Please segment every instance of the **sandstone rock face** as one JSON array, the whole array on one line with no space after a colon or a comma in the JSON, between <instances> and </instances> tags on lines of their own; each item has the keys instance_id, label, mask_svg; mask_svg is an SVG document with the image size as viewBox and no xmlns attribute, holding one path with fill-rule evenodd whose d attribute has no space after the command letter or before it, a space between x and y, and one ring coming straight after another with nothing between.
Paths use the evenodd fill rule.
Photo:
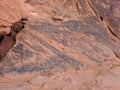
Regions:
<instances>
[{"instance_id":1,"label":"sandstone rock face","mask_svg":"<svg viewBox=\"0 0 120 90\"><path fill-rule=\"evenodd\" d=\"M16 38L16 42L12 48L9 51L0 64L0 90L119 90L120 86L120 23L120 1L118 0L0 0L1 12L6 15L0 15L0 25L8 25L17 21L22 17L27 17L29 20L25 26L24 30L19 33Z\"/></svg>"}]
</instances>

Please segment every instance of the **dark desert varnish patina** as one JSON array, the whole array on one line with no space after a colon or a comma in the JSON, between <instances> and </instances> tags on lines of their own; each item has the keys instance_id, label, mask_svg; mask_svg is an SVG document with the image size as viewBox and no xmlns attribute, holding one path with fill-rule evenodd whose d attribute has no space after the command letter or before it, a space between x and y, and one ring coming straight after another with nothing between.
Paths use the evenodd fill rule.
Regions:
<instances>
[{"instance_id":1,"label":"dark desert varnish patina","mask_svg":"<svg viewBox=\"0 0 120 90\"><path fill-rule=\"evenodd\" d=\"M26 18L21 18L20 20L14 23L10 26L11 31L10 32L8 35L0 35L0 61L2 61L2 60L5 56L10 48L15 44L16 39L15 39L17 34L24 29L24 26L26 22L28 19Z\"/></svg>"}]
</instances>

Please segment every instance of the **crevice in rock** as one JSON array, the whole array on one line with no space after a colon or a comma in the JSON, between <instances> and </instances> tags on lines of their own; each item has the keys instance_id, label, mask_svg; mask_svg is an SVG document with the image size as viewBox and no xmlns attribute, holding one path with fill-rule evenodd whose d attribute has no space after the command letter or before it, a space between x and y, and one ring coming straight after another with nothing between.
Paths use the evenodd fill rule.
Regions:
<instances>
[{"instance_id":1,"label":"crevice in rock","mask_svg":"<svg viewBox=\"0 0 120 90\"><path fill-rule=\"evenodd\" d=\"M120 59L120 58L116 52L113 52L115 56L119 59Z\"/></svg>"},{"instance_id":2,"label":"crevice in rock","mask_svg":"<svg viewBox=\"0 0 120 90\"><path fill-rule=\"evenodd\" d=\"M7 35L1 35L0 38L0 61L2 61L2 60L6 55L10 48L14 47L13 46L16 42L16 36L20 31L24 29L24 26L27 20L27 18L21 18L20 20L16 22L11 24L11 26L9 26L11 30L9 34Z\"/></svg>"},{"instance_id":3,"label":"crevice in rock","mask_svg":"<svg viewBox=\"0 0 120 90\"><path fill-rule=\"evenodd\" d=\"M108 29L112 35L119 39L120 39L112 30L110 26L107 26Z\"/></svg>"},{"instance_id":4,"label":"crevice in rock","mask_svg":"<svg viewBox=\"0 0 120 90\"><path fill-rule=\"evenodd\" d=\"M63 21L63 19L59 18L52 17L54 18L51 18L55 21Z\"/></svg>"},{"instance_id":5,"label":"crevice in rock","mask_svg":"<svg viewBox=\"0 0 120 90\"><path fill-rule=\"evenodd\" d=\"M103 15L100 15L97 11L92 4L90 0L88 0L88 4L91 9L97 18L99 18L102 22L104 19Z\"/></svg>"},{"instance_id":6,"label":"crevice in rock","mask_svg":"<svg viewBox=\"0 0 120 90\"><path fill-rule=\"evenodd\" d=\"M80 12L79 5L77 1L75 0L75 3L78 13Z\"/></svg>"},{"instance_id":7,"label":"crevice in rock","mask_svg":"<svg viewBox=\"0 0 120 90\"><path fill-rule=\"evenodd\" d=\"M5 35L0 35L0 44L2 40L3 40L4 36Z\"/></svg>"},{"instance_id":8,"label":"crevice in rock","mask_svg":"<svg viewBox=\"0 0 120 90\"><path fill-rule=\"evenodd\" d=\"M29 3L30 0L25 0L25 3Z\"/></svg>"},{"instance_id":9,"label":"crevice in rock","mask_svg":"<svg viewBox=\"0 0 120 90\"><path fill-rule=\"evenodd\" d=\"M103 16L100 16L101 21L105 20L104 19Z\"/></svg>"},{"instance_id":10,"label":"crevice in rock","mask_svg":"<svg viewBox=\"0 0 120 90\"><path fill-rule=\"evenodd\" d=\"M110 38L113 42L117 43L117 41L115 39L111 38Z\"/></svg>"}]
</instances>

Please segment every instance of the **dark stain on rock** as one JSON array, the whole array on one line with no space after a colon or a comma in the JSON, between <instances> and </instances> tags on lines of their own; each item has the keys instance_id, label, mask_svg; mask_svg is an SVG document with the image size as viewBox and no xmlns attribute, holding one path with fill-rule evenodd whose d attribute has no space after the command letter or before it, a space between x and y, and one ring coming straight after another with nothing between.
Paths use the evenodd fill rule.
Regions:
<instances>
[{"instance_id":1,"label":"dark stain on rock","mask_svg":"<svg viewBox=\"0 0 120 90\"><path fill-rule=\"evenodd\" d=\"M42 61L42 58L39 58L39 63L38 60L30 61L28 62L30 63L24 63L26 64L19 66L21 67L12 66L8 72L12 72L13 71L19 73L32 72L37 71L41 71L39 72L47 70L51 70L59 68L65 69L66 68L69 66L72 66L74 68L83 68L85 67L83 62L82 62L71 57L70 57L62 52L58 50L54 47L52 46L41 38L37 38L36 36L31 34L31 36L38 40L39 42L49 49L54 53L56 54L53 56L47 57L49 58ZM13 52L21 54L19 53L22 53L23 54L24 52L25 57L22 58L22 60L26 60L24 59L27 58L29 59L32 54L28 55L30 56L25 55L25 54L27 51L23 45L19 44L14 48L13 47ZM21 55L20 57L22 57Z\"/></svg>"},{"instance_id":2,"label":"dark stain on rock","mask_svg":"<svg viewBox=\"0 0 120 90\"><path fill-rule=\"evenodd\" d=\"M26 58L27 58L31 57L33 53L28 49L23 46L24 45L19 43L11 50L14 52L20 55L21 59Z\"/></svg>"}]
</instances>

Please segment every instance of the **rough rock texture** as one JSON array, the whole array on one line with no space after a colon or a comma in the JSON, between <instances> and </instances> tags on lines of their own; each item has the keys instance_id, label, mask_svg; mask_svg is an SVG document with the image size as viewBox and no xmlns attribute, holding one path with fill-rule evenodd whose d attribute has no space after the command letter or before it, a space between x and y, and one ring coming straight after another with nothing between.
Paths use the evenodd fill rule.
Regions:
<instances>
[{"instance_id":1,"label":"rough rock texture","mask_svg":"<svg viewBox=\"0 0 120 90\"><path fill-rule=\"evenodd\" d=\"M0 6L1 10L5 12L4 14L14 18L13 21L6 16L3 21L2 14L0 17L2 18L0 24L4 24L9 25L5 20L12 22L16 21L20 18L26 16L29 20L25 27L25 29L18 34L16 39L16 43L9 51L5 57L0 64L0 90L119 90L120 88L120 23L120 1L118 0L28 0L1 0ZM5 7L10 9L6 11L2 10ZM19 15L16 18L16 12ZM8 6L16 6L14 8ZM19 1L15 4L14 1ZM10 12L12 14L6 14ZM9 5L8 1L11 3ZM18 8L17 6L21 6Z\"/></svg>"}]
</instances>

